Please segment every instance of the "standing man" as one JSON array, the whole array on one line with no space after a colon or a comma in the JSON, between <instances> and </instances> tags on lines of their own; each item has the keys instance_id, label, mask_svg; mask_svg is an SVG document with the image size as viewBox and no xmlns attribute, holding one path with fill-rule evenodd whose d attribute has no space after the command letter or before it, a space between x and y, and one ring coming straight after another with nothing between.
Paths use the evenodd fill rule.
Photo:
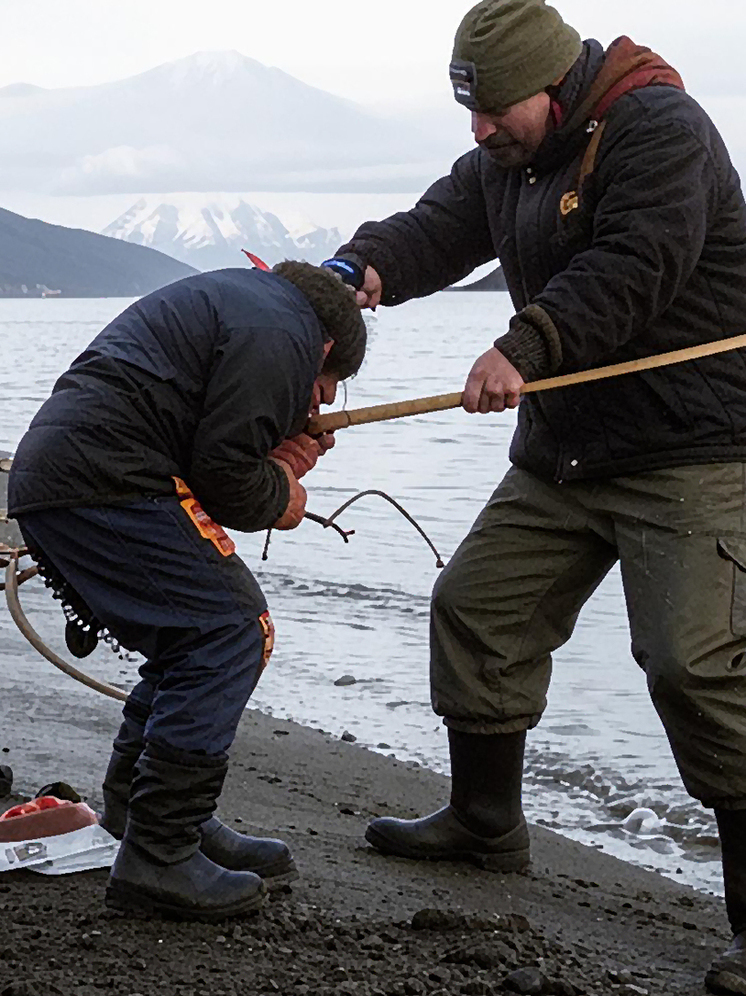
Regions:
<instances>
[{"instance_id":1,"label":"standing man","mask_svg":"<svg viewBox=\"0 0 746 996\"><path fill-rule=\"evenodd\" d=\"M435 586L432 611L431 677L433 706L448 727L452 778L451 805L419 820L377 819L368 828L367 839L383 852L416 858L459 858L502 871L517 870L529 861L529 839L520 803L525 732L537 725L545 708L552 653L568 640L582 606L617 560L621 562L635 658L643 670L688 792L716 813L722 842L726 900L735 943L710 973L712 985L734 977L746 988L746 356L740 350L675 366L526 397L521 403L509 471ZM358 271L360 306L393 305L443 289L499 256L517 313L470 370L462 402L467 411L484 413L516 407L524 381L620 362L741 334L746 326L746 210L739 180L717 129L665 60L623 36L605 51L597 41L583 41L544 0L483 0L467 14L457 32L450 72L456 100L470 111L476 145L408 211L361 227L333 265Z\"/></svg>"},{"instance_id":2,"label":"standing man","mask_svg":"<svg viewBox=\"0 0 746 996\"><path fill-rule=\"evenodd\" d=\"M309 414L334 401L338 381L357 373L366 349L366 328L351 292L330 271L288 260L271 271L229 269L189 277L142 298L110 323L62 375L18 446L9 481L9 509L68 616L68 645L82 657L101 633L145 657L140 683L130 693L104 782L103 826L122 841L107 887L107 904L113 908L172 914L191 919L217 920L257 908L270 888L297 876L291 855L284 842L244 836L227 828L213 815L227 771L229 751L241 716L271 652L273 630L264 596L222 526L244 531L296 528L304 516L306 493L299 481L334 440L314 440L303 433Z\"/></svg>"}]
</instances>

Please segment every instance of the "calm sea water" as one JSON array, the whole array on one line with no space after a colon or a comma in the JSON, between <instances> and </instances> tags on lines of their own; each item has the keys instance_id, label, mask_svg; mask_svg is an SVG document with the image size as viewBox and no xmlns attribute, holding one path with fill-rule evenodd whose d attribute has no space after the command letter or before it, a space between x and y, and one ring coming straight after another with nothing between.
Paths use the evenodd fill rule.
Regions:
<instances>
[{"instance_id":1,"label":"calm sea water","mask_svg":"<svg viewBox=\"0 0 746 996\"><path fill-rule=\"evenodd\" d=\"M447 771L446 731L430 710L428 680L428 599L437 571L433 554L411 526L382 499L369 496L345 513L340 523L356 532L348 543L308 521L292 534L274 534L267 563L260 561L264 537L236 535L239 551L260 579L277 626L277 649L251 704L273 713L337 733L349 731L363 744ZM648 699L644 678L632 659L619 574L614 570L584 609L572 641L557 654L549 707L542 723L530 736L525 795L528 816L565 834L700 887L720 891L713 819L684 794L658 719ZM355 493L370 488L384 490L401 502L427 531L445 559L450 555L505 471L515 415L472 416L456 411L341 431L335 449L306 480L310 510L327 515ZM507 295L447 293L377 314L366 366L348 386L347 408L459 390L474 359L504 330L511 311ZM0 332L4 361L1 372L0 449L13 450L33 414L67 364L128 301L110 300L0 301ZM67 682L23 643L0 606L0 671L43 673L46 684ZM27 608L41 634L59 648L63 616L44 590L33 582L23 588ZM136 669L101 649L86 665L88 670L128 688ZM334 680L352 674L357 683L341 688Z\"/></svg>"}]
</instances>

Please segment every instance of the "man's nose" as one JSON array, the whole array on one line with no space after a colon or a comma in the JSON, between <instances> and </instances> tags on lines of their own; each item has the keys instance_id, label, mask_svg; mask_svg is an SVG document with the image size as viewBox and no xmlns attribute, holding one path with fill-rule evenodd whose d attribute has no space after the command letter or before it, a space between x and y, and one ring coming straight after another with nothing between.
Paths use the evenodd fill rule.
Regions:
<instances>
[{"instance_id":1,"label":"man's nose","mask_svg":"<svg viewBox=\"0 0 746 996\"><path fill-rule=\"evenodd\" d=\"M476 142L480 142L497 132L497 126L490 120L488 116L479 112L472 112L472 119L471 128Z\"/></svg>"},{"instance_id":2,"label":"man's nose","mask_svg":"<svg viewBox=\"0 0 746 996\"><path fill-rule=\"evenodd\" d=\"M323 403L327 405L332 405L335 401L337 390L337 385L336 381L331 383L325 383L322 388L323 392Z\"/></svg>"}]
</instances>

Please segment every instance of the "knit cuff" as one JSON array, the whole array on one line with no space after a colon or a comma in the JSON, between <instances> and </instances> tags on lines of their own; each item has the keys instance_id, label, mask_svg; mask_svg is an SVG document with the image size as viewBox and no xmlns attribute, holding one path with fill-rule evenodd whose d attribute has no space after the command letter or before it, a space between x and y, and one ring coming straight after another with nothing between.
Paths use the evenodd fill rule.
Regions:
<instances>
[{"instance_id":1,"label":"knit cuff","mask_svg":"<svg viewBox=\"0 0 746 996\"><path fill-rule=\"evenodd\" d=\"M496 340L494 345L519 372L526 382L549 376L560 367L562 360L562 349L558 330L549 315L539 305L529 305L511 319L508 333Z\"/></svg>"},{"instance_id":2,"label":"knit cuff","mask_svg":"<svg viewBox=\"0 0 746 996\"><path fill-rule=\"evenodd\" d=\"M353 241L339 248L335 256L343 258L353 258L364 270L369 266L376 270L381 280L382 290L381 305L389 307L397 305L409 299L397 283L397 278L402 270L394 254L390 252L382 245L362 240Z\"/></svg>"}]
</instances>

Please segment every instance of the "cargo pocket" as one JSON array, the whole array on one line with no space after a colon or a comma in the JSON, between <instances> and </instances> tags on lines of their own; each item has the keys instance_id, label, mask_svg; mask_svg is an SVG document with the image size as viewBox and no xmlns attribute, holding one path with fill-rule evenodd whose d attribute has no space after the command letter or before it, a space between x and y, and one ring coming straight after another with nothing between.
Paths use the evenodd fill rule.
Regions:
<instances>
[{"instance_id":1,"label":"cargo pocket","mask_svg":"<svg viewBox=\"0 0 746 996\"><path fill-rule=\"evenodd\" d=\"M732 562L734 566L734 574L731 611L731 626L733 634L737 636L746 636L746 539L734 538L720 538L717 542L718 552L721 557Z\"/></svg>"}]
</instances>

